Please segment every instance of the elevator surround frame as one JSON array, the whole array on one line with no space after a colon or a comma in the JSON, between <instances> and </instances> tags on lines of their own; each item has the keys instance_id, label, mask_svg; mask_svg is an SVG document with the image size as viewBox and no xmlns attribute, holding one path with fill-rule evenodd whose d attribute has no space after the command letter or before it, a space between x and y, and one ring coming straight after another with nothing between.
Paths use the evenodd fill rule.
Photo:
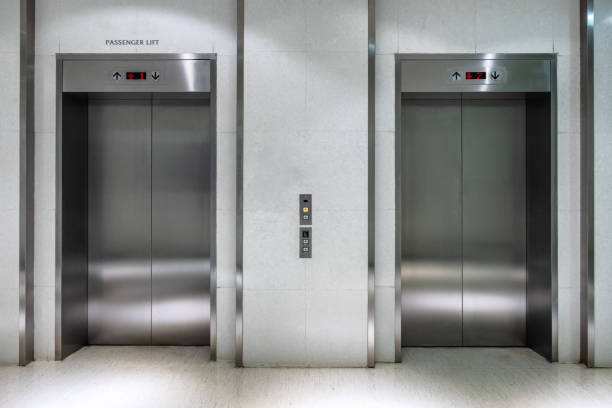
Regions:
<instances>
[{"instance_id":1,"label":"elevator surround frame","mask_svg":"<svg viewBox=\"0 0 612 408\"><path fill-rule=\"evenodd\" d=\"M396 54L395 63L395 203L396 207L395 222L395 329L395 362L401 362L402 358L402 244L402 107L403 80L402 67L404 62L424 61L437 62L447 61L455 63L459 67L471 61L500 61L502 66L504 61L548 61L550 65L549 103L550 131L549 149L550 153L550 198L550 228L549 257L547 261L550 266L550 288L546 287L546 290L550 289L550 348L544 352L536 350L550 361L558 361L558 299L557 254L558 238L557 215L557 83L556 54L504 54L488 53L486 54ZM496 93L517 92L505 86L505 82L498 84L479 84L451 85L450 81L438 87L446 89L410 91L406 92L449 93ZM420 77L421 89L428 80ZM527 319L529 319L529 309L527 309ZM527 337L527 347L529 347L529 337ZM521 91L528 95L529 90Z\"/></svg>"},{"instance_id":2,"label":"elevator surround frame","mask_svg":"<svg viewBox=\"0 0 612 408\"><path fill-rule=\"evenodd\" d=\"M208 91L210 95L210 186L211 190L210 201L210 309L210 360L216 360L217 336L216 239L217 235L216 218L217 167L216 138L216 54L208 53L156 54L70 54L56 54L56 168L55 273L55 360L62 360L69 355L88 344L87 323L84 328L84 332L71 333L72 339L79 339L68 344L63 329L64 285L64 265L67 260L64 259L64 231L63 196L64 192L63 155L64 150L63 139L63 128L64 62L69 61L105 62L114 61L119 63L138 62L152 62L163 63L169 61L189 61L200 60L209 61L210 65ZM130 84L128 89L119 92L113 89L93 89L85 92L173 93L207 92L197 89L167 90L177 83L169 83L166 89L146 90L137 89L141 84ZM189 84L182 84L186 88L196 88L201 85L192 80ZM80 301L87 302L87 284L85 290L85 299ZM87 178L87 171L83 176Z\"/></svg>"}]
</instances>

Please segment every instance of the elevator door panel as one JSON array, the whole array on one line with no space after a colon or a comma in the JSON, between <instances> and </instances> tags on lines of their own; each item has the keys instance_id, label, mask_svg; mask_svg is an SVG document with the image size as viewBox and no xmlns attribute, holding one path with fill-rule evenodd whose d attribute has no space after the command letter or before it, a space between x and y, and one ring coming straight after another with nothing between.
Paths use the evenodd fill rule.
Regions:
<instances>
[{"instance_id":1,"label":"elevator door panel","mask_svg":"<svg viewBox=\"0 0 612 408\"><path fill-rule=\"evenodd\" d=\"M404 346L446 346L461 345L462 313L461 226L461 100L457 99L407 99L403 100L402 187L402 292L402 342Z\"/></svg>"},{"instance_id":2,"label":"elevator door panel","mask_svg":"<svg viewBox=\"0 0 612 408\"><path fill-rule=\"evenodd\" d=\"M159 97L153 99L152 112L152 343L162 345L208 345L210 325L210 281L211 265L209 236L210 232L211 191L210 154L210 107L208 99L171 99Z\"/></svg>"},{"instance_id":3,"label":"elevator door panel","mask_svg":"<svg viewBox=\"0 0 612 408\"><path fill-rule=\"evenodd\" d=\"M525 99L490 99L476 100L464 99L462 113L463 161L463 345L468 346L521 346L525 344L526 313L526 293L525 142Z\"/></svg>"},{"instance_id":4,"label":"elevator door panel","mask_svg":"<svg viewBox=\"0 0 612 408\"><path fill-rule=\"evenodd\" d=\"M151 258L150 155L151 113L149 100L91 99L89 103L88 192L88 260L89 264L88 281L88 335L90 344L150 344L151 328Z\"/></svg>"}]
</instances>

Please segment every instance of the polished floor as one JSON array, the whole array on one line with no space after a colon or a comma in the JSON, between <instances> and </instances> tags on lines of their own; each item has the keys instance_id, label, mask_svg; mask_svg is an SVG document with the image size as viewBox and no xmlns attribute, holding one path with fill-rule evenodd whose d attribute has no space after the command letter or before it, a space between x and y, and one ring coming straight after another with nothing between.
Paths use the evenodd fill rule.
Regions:
<instances>
[{"instance_id":1,"label":"polished floor","mask_svg":"<svg viewBox=\"0 0 612 408\"><path fill-rule=\"evenodd\" d=\"M302 407L581 407L612 406L612 370L594 369L588 370L578 365L550 364L528 349L405 349L403 364L378 364L375 369L237 369L227 362L208 363L208 350L204 348L124 347L89 347L78 352L63 362L35 362L24 368L14 367L0 367L0 407Z\"/></svg>"}]
</instances>

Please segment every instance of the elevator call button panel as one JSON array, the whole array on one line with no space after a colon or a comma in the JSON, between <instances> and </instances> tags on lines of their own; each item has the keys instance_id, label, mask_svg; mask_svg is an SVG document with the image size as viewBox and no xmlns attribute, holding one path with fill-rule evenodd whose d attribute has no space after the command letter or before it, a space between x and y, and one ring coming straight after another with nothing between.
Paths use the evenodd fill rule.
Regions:
<instances>
[{"instance_id":1,"label":"elevator call button panel","mask_svg":"<svg viewBox=\"0 0 612 408\"><path fill-rule=\"evenodd\" d=\"M300 194L299 199L299 207L300 221L300 225L312 225L312 194Z\"/></svg>"},{"instance_id":2,"label":"elevator call button panel","mask_svg":"<svg viewBox=\"0 0 612 408\"><path fill-rule=\"evenodd\" d=\"M312 227L300 227L300 232L299 243L300 241L299 250L300 251L299 256L301 258L312 258Z\"/></svg>"},{"instance_id":3,"label":"elevator call button panel","mask_svg":"<svg viewBox=\"0 0 612 408\"><path fill-rule=\"evenodd\" d=\"M299 258L312 258L312 227L302 227L312 225L312 194L299 194L299 222L301 227L299 229Z\"/></svg>"}]
</instances>

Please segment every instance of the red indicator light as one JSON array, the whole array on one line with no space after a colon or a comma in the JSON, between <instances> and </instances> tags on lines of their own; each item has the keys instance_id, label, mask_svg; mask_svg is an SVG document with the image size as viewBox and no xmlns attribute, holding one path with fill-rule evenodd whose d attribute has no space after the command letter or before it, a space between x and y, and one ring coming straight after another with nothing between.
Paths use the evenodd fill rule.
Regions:
<instances>
[{"instance_id":1,"label":"red indicator light","mask_svg":"<svg viewBox=\"0 0 612 408\"><path fill-rule=\"evenodd\" d=\"M487 73L485 72L466 72L466 80L486 80L487 77Z\"/></svg>"},{"instance_id":2,"label":"red indicator light","mask_svg":"<svg viewBox=\"0 0 612 408\"><path fill-rule=\"evenodd\" d=\"M146 72L127 72L126 75L126 79L129 80L146 80Z\"/></svg>"}]
</instances>

